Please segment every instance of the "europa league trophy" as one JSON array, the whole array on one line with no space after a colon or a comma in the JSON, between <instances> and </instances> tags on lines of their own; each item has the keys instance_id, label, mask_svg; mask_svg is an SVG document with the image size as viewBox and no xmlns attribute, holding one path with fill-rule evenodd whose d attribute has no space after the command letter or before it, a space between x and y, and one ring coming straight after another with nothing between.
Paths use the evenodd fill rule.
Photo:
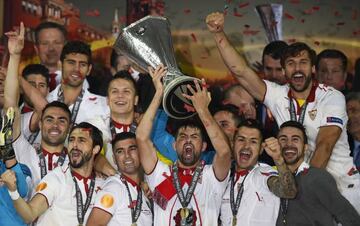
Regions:
<instances>
[{"instance_id":1,"label":"europa league trophy","mask_svg":"<svg viewBox=\"0 0 360 226\"><path fill-rule=\"evenodd\" d=\"M146 16L123 29L121 33L118 37L113 47L118 52L128 57L146 71L148 66L155 68L160 64L162 64L167 67L168 72L163 79L164 86L163 107L166 113L171 117L178 119L185 119L195 114L195 112L188 109L192 109L192 103L181 95L188 92L187 85L194 85L194 80L195 78L187 76L181 73L177 66L174 54L169 21L165 17L151 16Z\"/></svg>"},{"instance_id":2,"label":"europa league trophy","mask_svg":"<svg viewBox=\"0 0 360 226\"><path fill-rule=\"evenodd\" d=\"M268 42L270 42L278 40L282 40L282 18L283 8L281 4L263 4L265 5L260 5L256 6L256 10L260 18L266 34L267 36Z\"/></svg>"}]
</instances>

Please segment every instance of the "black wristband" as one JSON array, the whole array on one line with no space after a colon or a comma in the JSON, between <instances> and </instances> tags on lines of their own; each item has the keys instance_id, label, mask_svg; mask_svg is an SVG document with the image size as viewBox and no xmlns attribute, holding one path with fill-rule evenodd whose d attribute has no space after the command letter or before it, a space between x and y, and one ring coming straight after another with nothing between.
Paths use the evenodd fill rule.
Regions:
<instances>
[{"instance_id":1,"label":"black wristband","mask_svg":"<svg viewBox=\"0 0 360 226\"><path fill-rule=\"evenodd\" d=\"M0 150L2 155L3 161L9 160L15 158L15 154L14 150L12 146L12 144L8 144L10 145L2 146L1 145Z\"/></svg>"}]
</instances>

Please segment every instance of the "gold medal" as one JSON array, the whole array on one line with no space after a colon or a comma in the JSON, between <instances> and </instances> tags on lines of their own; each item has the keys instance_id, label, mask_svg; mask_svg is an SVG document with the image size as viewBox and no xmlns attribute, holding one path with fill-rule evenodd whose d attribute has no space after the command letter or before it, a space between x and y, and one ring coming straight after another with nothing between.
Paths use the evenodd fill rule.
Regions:
<instances>
[{"instance_id":1,"label":"gold medal","mask_svg":"<svg viewBox=\"0 0 360 226\"><path fill-rule=\"evenodd\" d=\"M182 219L186 219L189 215L189 209L187 208L182 208L180 211L181 220Z\"/></svg>"},{"instance_id":2,"label":"gold medal","mask_svg":"<svg viewBox=\"0 0 360 226\"><path fill-rule=\"evenodd\" d=\"M237 224L237 220L236 216L233 216L232 225L232 226L236 226Z\"/></svg>"}]
</instances>

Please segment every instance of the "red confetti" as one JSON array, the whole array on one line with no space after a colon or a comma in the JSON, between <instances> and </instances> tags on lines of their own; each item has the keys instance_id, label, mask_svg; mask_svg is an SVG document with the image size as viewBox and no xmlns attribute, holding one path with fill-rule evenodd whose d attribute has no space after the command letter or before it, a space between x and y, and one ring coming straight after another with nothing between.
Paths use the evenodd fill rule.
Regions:
<instances>
[{"instance_id":1,"label":"red confetti","mask_svg":"<svg viewBox=\"0 0 360 226\"><path fill-rule=\"evenodd\" d=\"M93 9L95 10L86 11L86 15L92 17L96 17L100 16L100 13L98 9Z\"/></svg>"},{"instance_id":2,"label":"red confetti","mask_svg":"<svg viewBox=\"0 0 360 226\"><path fill-rule=\"evenodd\" d=\"M321 8L319 6L315 6L311 8L314 10L317 11Z\"/></svg>"},{"instance_id":3,"label":"red confetti","mask_svg":"<svg viewBox=\"0 0 360 226\"><path fill-rule=\"evenodd\" d=\"M223 10L225 11L223 13L225 17L227 14L227 10Z\"/></svg>"},{"instance_id":4,"label":"red confetti","mask_svg":"<svg viewBox=\"0 0 360 226\"><path fill-rule=\"evenodd\" d=\"M334 14L334 16L340 16L340 15L339 11L335 11Z\"/></svg>"},{"instance_id":5,"label":"red confetti","mask_svg":"<svg viewBox=\"0 0 360 226\"><path fill-rule=\"evenodd\" d=\"M290 3L295 4L299 4L300 2L300 0L290 0Z\"/></svg>"},{"instance_id":6,"label":"red confetti","mask_svg":"<svg viewBox=\"0 0 360 226\"><path fill-rule=\"evenodd\" d=\"M187 112L195 112L195 109L191 106L185 103L184 102L184 107Z\"/></svg>"},{"instance_id":7,"label":"red confetti","mask_svg":"<svg viewBox=\"0 0 360 226\"><path fill-rule=\"evenodd\" d=\"M253 30L247 29L243 31L243 34L246 35L255 35L261 31L257 30Z\"/></svg>"},{"instance_id":8,"label":"red confetti","mask_svg":"<svg viewBox=\"0 0 360 226\"><path fill-rule=\"evenodd\" d=\"M341 26L345 24L345 22L339 22L335 25L340 26Z\"/></svg>"},{"instance_id":9,"label":"red confetti","mask_svg":"<svg viewBox=\"0 0 360 226\"><path fill-rule=\"evenodd\" d=\"M188 14L192 11L189 9L184 9L184 13L187 14Z\"/></svg>"},{"instance_id":10,"label":"red confetti","mask_svg":"<svg viewBox=\"0 0 360 226\"><path fill-rule=\"evenodd\" d=\"M237 7L242 8L246 7L251 3L248 2L244 3L239 4L239 6Z\"/></svg>"},{"instance_id":11,"label":"red confetti","mask_svg":"<svg viewBox=\"0 0 360 226\"><path fill-rule=\"evenodd\" d=\"M285 17L289 19L294 19L294 17L288 13L285 12Z\"/></svg>"},{"instance_id":12,"label":"red confetti","mask_svg":"<svg viewBox=\"0 0 360 226\"><path fill-rule=\"evenodd\" d=\"M303 11L303 13L309 15L313 14L314 10L311 8L309 9L307 9Z\"/></svg>"},{"instance_id":13,"label":"red confetti","mask_svg":"<svg viewBox=\"0 0 360 226\"><path fill-rule=\"evenodd\" d=\"M301 23L304 23L305 21L305 19L301 19Z\"/></svg>"},{"instance_id":14,"label":"red confetti","mask_svg":"<svg viewBox=\"0 0 360 226\"><path fill-rule=\"evenodd\" d=\"M207 59L209 57L207 56L201 56L201 59Z\"/></svg>"},{"instance_id":15,"label":"red confetti","mask_svg":"<svg viewBox=\"0 0 360 226\"><path fill-rule=\"evenodd\" d=\"M355 32L354 30L353 35L356 36L357 34L356 30Z\"/></svg>"},{"instance_id":16,"label":"red confetti","mask_svg":"<svg viewBox=\"0 0 360 226\"><path fill-rule=\"evenodd\" d=\"M191 33L191 36L194 42L197 42L197 39L194 33Z\"/></svg>"},{"instance_id":17,"label":"red confetti","mask_svg":"<svg viewBox=\"0 0 360 226\"><path fill-rule=\"evenodd\" d=\"M236 8L234 8L233 13L234 16L238 17L242 17L243 15L239 13L238 13Z\"/></svg>"},{"instance_id":18,"label":"red confetti","mask_svg":"<svg viewBox=\"0 0 360 226\"><path fill-rule=\"evenodd\" d=\"M315 41L314 44L318 46L320 45L320 42L319 41Z\"/></svg>"},{"instance_id":19,"label":"red confetti","mask_svg":"<svg viewBox=\"0 0 360 226\"><path fill-rule=\"evenodd\" d=\"M98 98L96 97L89 97L90 102L91 101L94 101Z\"/></svg>"},{"instance_id":20,"label":"red confetti","mask_svg":"<svg viewBox=\"0 0 360 226\"><path fill-rule=\"evenodd\" d=\"M81 128L81 131L86 132L92 133L90 132L92 132L92 128Z\"/></svg>"}]
</instances>

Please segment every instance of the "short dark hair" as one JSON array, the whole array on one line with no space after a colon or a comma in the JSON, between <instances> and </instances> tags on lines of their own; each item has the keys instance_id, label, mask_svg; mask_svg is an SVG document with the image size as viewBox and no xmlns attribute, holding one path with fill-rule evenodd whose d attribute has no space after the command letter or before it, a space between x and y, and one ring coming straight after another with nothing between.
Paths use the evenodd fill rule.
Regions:
<instances>
[{"instance_id":1,"label":"short dark hair","mask_svg":"<svg viewBox=\"0 0 360 226\"><path fill-rule=\"evenodd\" d=\"M238 128L238 132L240 128L243 127L254 129L258 130L260 135L260 140L262 143L263 137L263 127L262 125L258 120L254 119L246 119L242 120L239 124L237 128Z\"/></svg>"},{"instance_id":2,"label":"short dark hair","mask_svg":"<svg viewBox=\"0 0 360 226\"><path fill-rule=\"evenodd\" d=\"M279 40L275 41L273 41L266 45L263 51L262 56L262 62L264 65L264 56L267 55L271 56L273 59L278 60L280 59L283 52L288 46L288 45L286 42Z\"/></svg>"},{"instance_id":3,"label":"short dark hair","mask_svg":"<svg viewBox=\"0 0 360 226\"><path fill-rule=\"evenodd\" d=\"M306 51L308 54L311 61L311 66L315 65L316 61L316 52L312 49L306 44L302 42L298 42L290 44L288 47L287 47L284 49L283 54L282 54L280 59L281 65L284 69L285 67L285 61L290 57L295 57L299 55L302 51Z\"/></svg>"},{"instance_id":4,"label":"short dark hair","mask_svg":"<svg viewBox=\"0 0 360 226\"><path fill-rule=\"evenodd\" d=\"M288 121L287 121L282 124L281 125L279 129L280 129L279 131L284 128L287 127L291 127L299 129L302 133L304 138L304 143L306 144L308 143L308 139L306 134L306 130L304 126L300 123L296 121L290 121L292 120Z\"/></svg>"},{"instance_id":5,"label":"short dark hair","mask_svg":"<svg viewBox=\"0 0 360 226\"><path fill-rule=\"evenodd\" d=\"M71 113L67 105L59 101L53 101L47 104L46 105L43 109L42 112L41 119L43 119L43 115L44 115L46 110L53 107L60 108L66 113L67 113L69 119L69 123L72 123L70 122L71 118Z\"/></svg>"},{"instance_id":6,"label":"short dark hair","mask_svg":"<svg viewBox=\"0 0 360 226\"><path fill-rule=\"evenodd\" d=\"M338 59L341 61L342 65L342 70L345 71L346 71L347 67L347 64L348 60L346 56L342 51L335 49L326 49L322 51L317 55L316 65L316 69L320 68L319 67L320 60L325 58Z\"/></svg>"},{"instance_id":7,"label":"short dark hair","mask_svg":"<svg viewBox=\"0 0 360 226\"><path fill-rule=\"evenodd\" d=\"M70 41L65 44L61 53L60 59L63 63L66 56L66 55L74 53L83 54L87 56L89 65L90 64L92 64L92 57L90 45L87 44L81 41Z\"/></svg>"},{"instance_id":8,"label":"short dark hair","mask_svg":"<svg viewBox=\"0 0 360 226\"><path fill-rule=\"evenodd\" d=\"M176 128L174 134L176 140L179 134L180 129L184 128L185 129L189 127L190 128L195 128L199 130L200 132L201 137L204 141L206 138L205 131L202 124L200 123L198 118L194 117L192 117L187 119L181 120L179 120Z\"/></svg>"},{"instance_id":9,"label":"short dark hair","mask_svg":"<svg viewBox=\"0 0 360 226\"><path fill-rule=\"evenodd\" d=\"M136 139L136 137L135 133L129 132L120 132L122 133L117 133L113 139L112 140L112 146L114 147L117 142L120 141L128 139Z\"/></svg>"},{"instance_id":10,"label":"short dark hair","mask_svg":"<svg viewBox=\"0 0 360 226\"><path fill-rule=\"evenodd\" d=\"M222 104L215 107L212 114L213 116L217 113L223 111L228 112L232 114L232 117L236 124L236 126L238 126L242 119L240 116L238 107L232 104Z\"/></svg>"},{"instance_id":11,"label":"short dark hair","mask_svg":"<svg viewBox=\"0 0 360 226\"><path fill-rule=\"evenodd\" d=\"M103 142L102 133L97 127L87 122L81 122L81 123L74 125L71 129L69 133L69 135L76 129L83 129L89 131L93 144L93 148L98 145L99 147L100 145L100 150L101 150L103 146ZM70 139L70 136L69 137Z\"/></svg>"},{"instance_id":12,"label":"short dark hair","mask_svg":"<svg viewBox=\"0 0 360 226\"><path fill-rule=\"evenodd\" d=\"M120 70L122 71L118 71L111 79L108 85L107 91L109 91L110 84L115 80L120 79L126 80L130 82L134 87L135 91L135 94L138 95L138 92L136 82L129 72L125 70Z\"/></svg>"},{"instance_id":13,"label":"short dark hair","mask_svg":"<svg viewBox=\"0 0 360 226\"><path fill-rule=\"evenodd\" d=\"M35 44L39 44L39 33L44 29L50 29L52 28L57 29L63 34L64 40L64 42L67 38L67 32L65 28L65 27L60 24L53 22L47 21L39 24L35 29Z\"/></svg>"},{"instance_id":14,"label":"short dark hair","mask_svg":"<svg viewBox=\"0 0 360 226\"><path fill-rule=\"evenodd\" d=\"M27 79L29 75L34 74L40 74L43 78L44 76L47 85L49 85L49 72L48 67L47 69L44 65L38 64L29 64L23 69L22 73L22 77L26 79Z\"/></svg>"}]
</instances>

